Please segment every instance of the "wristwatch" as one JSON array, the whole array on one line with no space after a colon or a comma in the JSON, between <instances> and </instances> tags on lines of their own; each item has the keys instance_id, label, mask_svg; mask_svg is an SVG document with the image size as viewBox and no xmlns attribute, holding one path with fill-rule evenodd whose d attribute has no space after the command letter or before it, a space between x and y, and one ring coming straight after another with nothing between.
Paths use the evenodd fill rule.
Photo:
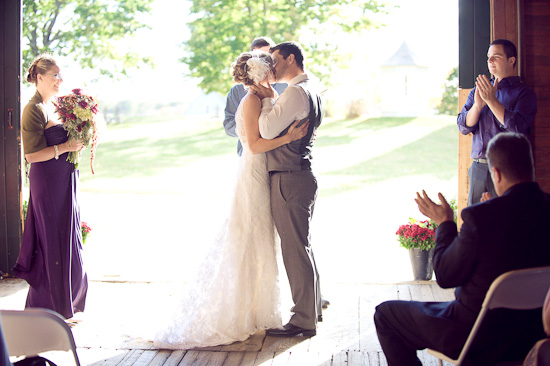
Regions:
<instances>
[{"instance_id":1,"label":"wristwatch","mask_svg":"<svg viewBox=\"0 0 550 366\"><path fill-rule=\"evenodd\" d=\"M59 153L58 146L56 145L54 145L55 154L55 158L57 161L59 157Z\"/></svg>"}]
</instances>

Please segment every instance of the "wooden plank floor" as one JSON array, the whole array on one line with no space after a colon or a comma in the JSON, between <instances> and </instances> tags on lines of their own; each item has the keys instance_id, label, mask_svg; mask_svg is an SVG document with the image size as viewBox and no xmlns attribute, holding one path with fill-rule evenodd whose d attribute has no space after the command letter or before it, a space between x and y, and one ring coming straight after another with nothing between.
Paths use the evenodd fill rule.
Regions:
<instances>
[{"instance_id":1,"label":"wooden plank floor","mask_svg":"<svg viewBox=\"0 0 550 366\"><path fill-rule=\"evenodd\" d=\"M388 365L378 342L373 321L374 307L382 301L396 299L430 301L447 301L454 298L452 290L443 290L434 281L424 282L412 282L388 285L384 284L331 284L324 286L323 291L332 304L324 313L324 321L319 324L317 335L311 338L296 337L286 338L267 337L264 331L260 331L244 342L239 342L229 345L196 350L179 350L175 351L152 349L152 343L126 336L126 326L143 318L154 317L157 307L170 292L171 283L92 282L89 289L86 312L81 323L74 327L73 331L82 365L107 366L140 366L227 365L231 366L266 365ZM25 282L17 279L5 279L0 281L0 309L23 309L28 287ZM65 354L57 352L47 355L59 365L70 365ZM424 365L437 365L436 360L424 351L418 353Z\"/></svg>"}]
</instances>

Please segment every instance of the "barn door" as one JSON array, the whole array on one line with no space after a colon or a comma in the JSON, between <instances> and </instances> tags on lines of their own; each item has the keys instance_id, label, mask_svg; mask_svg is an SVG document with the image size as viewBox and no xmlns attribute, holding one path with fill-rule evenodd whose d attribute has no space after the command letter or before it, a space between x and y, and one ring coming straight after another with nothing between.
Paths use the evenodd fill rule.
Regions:
<instances>
[{"instance_id":1,"label":"barn door","mask_svg":"<svg viewBox=\"0 0 550 366\"><path fill-rule=\"evenodd\" d=\"M22 232L22 196L21 189L22 185L21 162L20 119L20 86L21 64L21 0L6 0L0 2L0 88L0 109L1 113L0 126L0 272L9 273L15 263L19 250Z\"/></svg>"}]
</instances>

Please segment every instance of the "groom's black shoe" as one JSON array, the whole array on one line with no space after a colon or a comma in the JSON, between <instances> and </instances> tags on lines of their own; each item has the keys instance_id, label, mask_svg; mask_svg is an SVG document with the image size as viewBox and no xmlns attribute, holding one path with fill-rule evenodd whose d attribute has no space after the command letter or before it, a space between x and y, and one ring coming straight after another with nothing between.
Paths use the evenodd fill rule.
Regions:
<instances>
[{"instance_id":1,"label":"groom's black shoe","mask_svg":"<svg viewBox=\"0 0 550 366\"><path fill-rule=\"evenodd\" d=\"M301 334L305 337L311 337L316 335L316 330L306 329L301 328L293 325L293 324L289 323L284 325L282 329L278 328L268 329L265 333L270 336L281 337L293 337Z\"/></svg>"}]
</instances>

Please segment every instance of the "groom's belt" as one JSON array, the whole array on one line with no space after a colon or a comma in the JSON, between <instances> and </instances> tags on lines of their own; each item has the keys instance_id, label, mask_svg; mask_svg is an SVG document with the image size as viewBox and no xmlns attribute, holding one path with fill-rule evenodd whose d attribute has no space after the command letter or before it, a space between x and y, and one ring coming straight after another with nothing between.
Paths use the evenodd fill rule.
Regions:
<instances>
[{"instance_id":1,"label":"groom's belt","mask_svg":"<svg viewBox=\"0 0 550 366\"><path fill-rule=\"evenodd\" d=\"M301 170L279 170L269 171L269 174L270 176L274 174L293 173L297 173L305 171L311 171L311 169L309 168L305 168Z\"/></svg>"},{"instance_id":2,"label":"groom's belt","mask_svg":"<svg viewBox=\"0 0 550 366\"><path fill-rule=\"evenodd\" d=\"M275 174L291 173L295 171L269 171L269 175L271 176Z\"/></svg>"}]
</instances>

